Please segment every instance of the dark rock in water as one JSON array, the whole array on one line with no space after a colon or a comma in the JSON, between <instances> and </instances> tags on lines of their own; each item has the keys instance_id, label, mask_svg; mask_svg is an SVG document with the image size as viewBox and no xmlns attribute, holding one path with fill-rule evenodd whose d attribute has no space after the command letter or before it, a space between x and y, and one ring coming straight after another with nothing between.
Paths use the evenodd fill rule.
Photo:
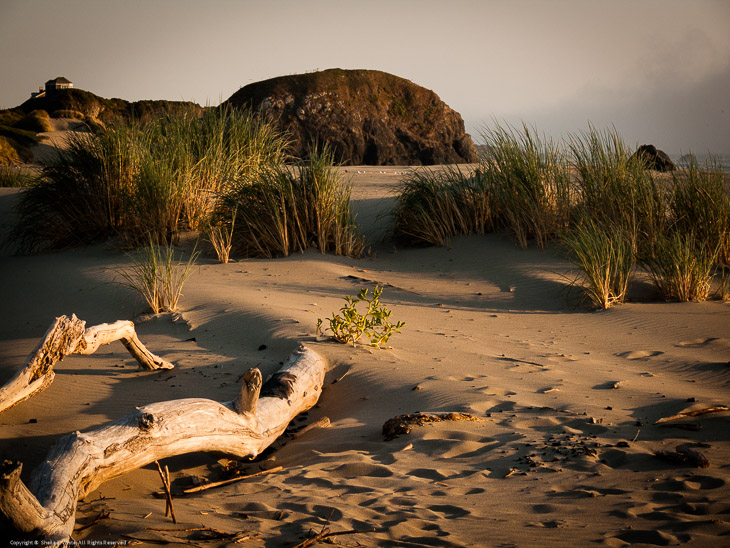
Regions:
<instances>
[{"instance_id":1,"label":"dark rock in water","mask_svg":"<svg viewBox=\"0 0 730 548\"><path fill-rule=\"evenodd\" d=\"M463 119L433 92L402 78L381 71L332 69L319 72L279 77L245 86L232 95L226 103L236 106L248 107L269 117L290 134L292 142L290 154L303 159L313 145L328 145L335 153L337 160L349 165L423 165L477 162L477 152L470 136L466 134Z\"/></svg>"},{"instance_id":2,"label":"dark rock in water","mask_svg":"<svg viewBox=\"0 0 730 548\"><path fill-rule=\"evenodd\" d=\"M663 150L658 150L655 146L650 144L648 145L645 144L640 146L632 156L632 158L638 158L643 162L646 168L663 172L672 171L676 169L676 167L668 155Z\"/></svg>"}]
</instances>

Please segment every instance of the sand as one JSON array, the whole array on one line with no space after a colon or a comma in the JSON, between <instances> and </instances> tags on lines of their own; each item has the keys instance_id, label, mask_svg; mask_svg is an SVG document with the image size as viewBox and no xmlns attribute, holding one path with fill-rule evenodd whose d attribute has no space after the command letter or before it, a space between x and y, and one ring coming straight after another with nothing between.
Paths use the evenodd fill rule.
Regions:
<instances>
[{"instance_id":1,"label":"sand","mask_svg":"<svg viewBox=\"0 0 730 548\"><path fill-rule=\"evenodd\" d=\"M730 539L730 441L727 411L654 425L658 419L686 411L730 403L730 308L724 303L658 303L649 284L639 283L632 291L637 301L602 312L589 312L570 283L576 274L557 248L519 250L506 234L453 239L450 248L396 249L383 238L394 187L408 168L346 168L354 183L354 207L372 243L373 255L360 260L322 255L315 250L276 260L242 260L224 265L203 257L186 285L179 316L165 315L136 323L139 336L149 349L177 365L173 371L141 372L119 342L88 356L73 356L56 365L57 378L46 391L0 415L0 457L23 460L25 479L61 434L100 426L147 402L196 396L223 401L235 398L239 376L253 365L270 375L301 341L328 359L331 368L320 403L296 424L301 427L328 416L332 427L312 430L281 444L261 462L239 464L247 473L282 465L278 473L174 499L178 525L165 518L165 501L153 495L162 488L155 466L147 466L106 483L79 504L76 526L83 527L105 510L110 517L75 533L76 539L145 545L294 546L312 531L378 530L332 538L344 546L465 546L660 545L721 546ZM57 315L74 313L89 324L139 317L144 308L131 291L117 283L129 259L106 244L34 256L12 256L5 250L0 258L0 382L12 376ZM340 308L344 297L376 283L384 287L383 301L406 326L386 350L355 348L316 337L315 323ZM196 476L213 482L221 478L225 455L194 454L167 460L175 491L191 487ZM380 428L389 417L416 412L466 412L483 420L425 424L391 441L384 441ZM709 458L709 469L658 460L655 452L689 444ZM17 190L0 190L0 230L6 231ZM246 532L247 540L203 539L210 531L173 531L201 526L229 533Z\"/></svg>"}]
</instances>

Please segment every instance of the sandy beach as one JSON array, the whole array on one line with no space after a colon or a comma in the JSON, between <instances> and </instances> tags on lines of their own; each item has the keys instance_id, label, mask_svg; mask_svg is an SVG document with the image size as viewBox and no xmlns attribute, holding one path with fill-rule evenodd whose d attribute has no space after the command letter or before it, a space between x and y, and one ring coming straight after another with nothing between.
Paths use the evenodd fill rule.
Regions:
<instances>
[{"instance_id":1,"label":"sandy beach","mask_svg":"<svg viewBox=\"0 0 730 548\"><path fill-rule=\"evenodd\" d=\"M730 308L722 302L660 303L648 281L632 286L633 301L602 312L590 312L572 283L576 273L558 248L520 250L506 234L455 238L448 248L402 249L384 239L394 188L409 167L348 167L354 208L373 253L359 260L308 252L274 260L247 259L219 265L212 256L201 257L185 287L179 314L149 317L134 292L118 283L131 259L107 244L31 256L0 255L0 383L20 368L55 317L73 313L90 325L134 318L139 337L150 350L176 365L174 370L141 371L119 342L86 356L70 356L56 366L56 379L48 389L0 415L0 458L22 460L24 479L45 456L56 439L69 432L96 428L146 403L190 397L227 401L236 398L242 373L256 365L266 377L302 342L326 358L330 368L319 404L294 424L303 427L327 416L332 424L283 441L256 463L239 462L246 474L281 465L281 472L173 499L178 524L166 517L158 471L153 464L105 483L78 505L76 539L133 545L295 546L311 532L368 531L331 538L341 546L512 546L662 545L721 546L730 540L730 413L719 412L654 424L663 417L730 403ZM316 319L328 317L343 305L343 297L377 285L384 288L383 303L407 326L390 340L391 350L345 346L316 336ZM168 459L174 494L194 485L194 477L217 482L228 462L224 454L194 454ZM428 423L390 441L383 440L382 424L394 416L416 412L464 412L480 420ZM707 456L707 469L667 462L654 455L684 444ZM18 189L0 189L0 231L7 232ZM240 535L225 540L211 530ZM104 510L109 516L86 528ZM4 545L17 537L7 530Z\"/></svg>"}]
</instances>

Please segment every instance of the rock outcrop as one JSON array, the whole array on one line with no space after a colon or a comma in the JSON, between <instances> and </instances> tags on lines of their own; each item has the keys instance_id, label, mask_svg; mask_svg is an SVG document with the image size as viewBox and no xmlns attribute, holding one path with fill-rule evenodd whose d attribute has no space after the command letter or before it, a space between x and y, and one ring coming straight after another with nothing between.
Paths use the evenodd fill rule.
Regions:
<instances>
[{"instance_id":1,"label":"rock outcrop","mask_svg":"<svg viewBox=\"0 0 730 548\"><path fill-rule=\"evenodd\" d=\"M402 78L381 71L332 69L319 72L279 77L245 86L232 95L226 103L260 112L288 132L292 142L290 154L303 159L313 145L328 145L334 152L339 162L352 165L428 165L446 163L464 163L477 161L477 152L471 138L465 131L463 119L433 92Z\"/></svg>"},{"instance_id":2,"label":"rock outcrop","mask_svg":"<svg viewBox=\"0 0 730 548\"><path fill-rule=\"evenodd\" d=\"M191 102L159 100L146 100L130 102L119 98L107 99L78 88L56 90L50 95L29 99L15 109L27 114L32 111L41 109L49 113L68 111L79 112L89 119L101 121L105 123L113 123L125 120L139 120L144 121L166 115L180 112L184 112L194 116L200 116L204 109L200 106Z\"/></svg>"},{"instance_id":3,"label":"rock outcrop","mask_svg":"<svg viewBox=\"0 0 730 548\"><path fill-rule=\"evenodd\" d=\"M664 172L672 171L676 169L676 167L669 156L664 151L657 149L654 145L648 144L649 145L644 144L639 147L632 156L632 158L637 158L641 160L648 169Z\"/></svg>"}]
</instances>

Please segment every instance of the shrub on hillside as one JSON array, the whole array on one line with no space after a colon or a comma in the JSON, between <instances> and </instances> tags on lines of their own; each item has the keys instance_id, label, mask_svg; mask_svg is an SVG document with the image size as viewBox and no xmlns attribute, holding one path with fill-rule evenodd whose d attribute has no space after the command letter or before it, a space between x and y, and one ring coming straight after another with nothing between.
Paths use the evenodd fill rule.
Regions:
<instances>
[{"instance_id":1,"label":"shrub on hillside","mask_svg":"<svg viewBox=\"0 0 730 548\"><path fill-rule=\"evenodd\" d=\"M83 113L75 110L66 109L56 110L56 111L52 112L51 117L54 118L69 118L74 119L83 120L87 117Z\"/></svg>"},{"instance_id":2,"label":"shrub on hillside","mask_svg":"<svg viewBox=\"0 0 730 548\"><path fill-rule=\"evenodd\" d=\"M31 131L36 133L53 131L53 127L50 121L50 118L47 112L43 110L34 110L28 114L14 125L14 127L24 130Z\"/></svg>"}]
</instances>

